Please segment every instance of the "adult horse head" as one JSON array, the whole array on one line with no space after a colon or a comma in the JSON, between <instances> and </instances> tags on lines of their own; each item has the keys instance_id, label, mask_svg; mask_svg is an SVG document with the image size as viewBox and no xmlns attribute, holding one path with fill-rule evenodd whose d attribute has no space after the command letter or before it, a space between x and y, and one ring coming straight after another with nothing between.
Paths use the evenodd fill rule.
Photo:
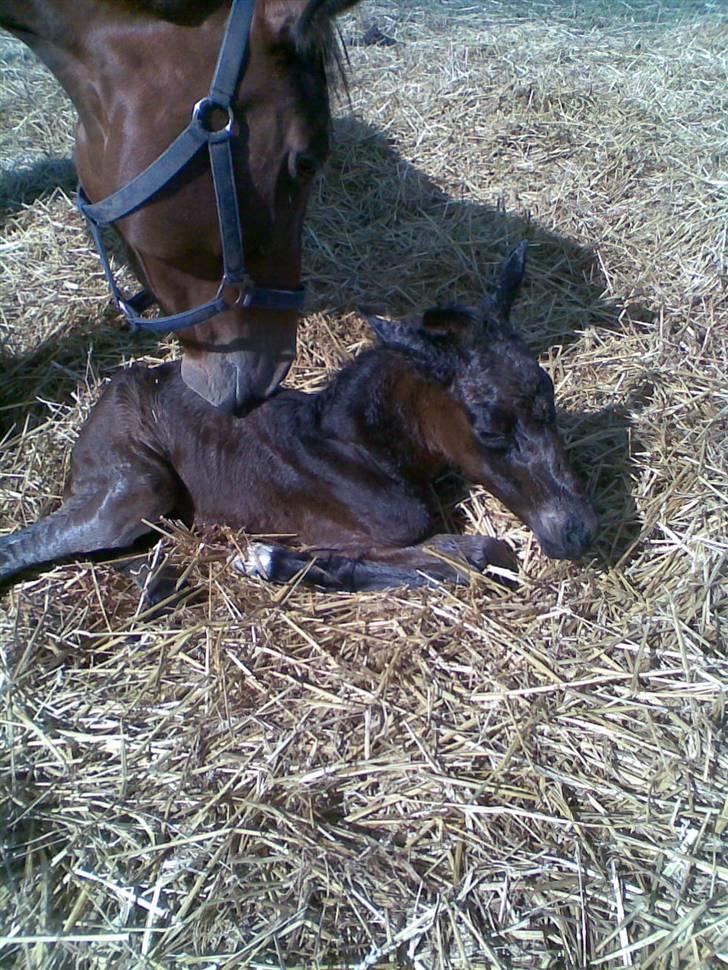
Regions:
<instances>
[{"instance_id":1,"label":"adult horse head","mask_svg":"<svg viewBox=\"0 0 728 970\"><path fill-rule=\"evenodd\" d=\"M202 304L221 303L214 316L178 332L184 348L182 372L186 383L209 402L227 410L238 409L268 395L284 376L294 356L298 308L286 299L246 300L246 291L293 293L300 284L302 224L312 179L328 152L329 109L327 75L334 52L332 18L359 0L249 0L243 44L248 45L235 66L228 117L205 117L204 126L215 132L229 127L232 194L242 230L245 279L223 287L223 246L208 152L199 151L144 204L115 221L135 267L165 314L176 315ZM187 127L193 107L209 92L232 7L227 0L0 0L0 24L29 45L55 74L79 112L74 158L82 186L92 204L111 196L150 166Z\"/></svg>"}]
</instances>

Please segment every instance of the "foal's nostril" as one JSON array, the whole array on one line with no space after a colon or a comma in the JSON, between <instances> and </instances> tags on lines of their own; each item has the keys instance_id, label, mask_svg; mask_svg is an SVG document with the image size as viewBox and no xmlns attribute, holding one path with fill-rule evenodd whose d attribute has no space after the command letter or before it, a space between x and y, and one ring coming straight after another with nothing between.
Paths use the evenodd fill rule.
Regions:
<instances>
[{"instance_id":1,"label":"foal's nostril","mask_svg":"<svg viewBox=\"0 0 728 970\"><path fill-rule=\"evenodd\" d=\"M564 533L564 550L569 557L578 557L588 550L593 541L594 535L594 531L590 524L581 520L572 520L567 527Z\"/></svg>"},{"instance_id":2,"label":"foal's nostril","mask_svg":"<svg viewBox=\"0 0 728 970\"><path fill-rule=\"evenodd\" d=\"M571 544L577 544L582 541L586 534L586 527L579 520L571 520L568 524L564 532L564 535L567 542Z\"/></svg>"},{"instance_id":3,"label":"foal's nostril","mask_svg":"<svg viewBox=\"0 0 728 970\"><path fill-rule=\"evenodd\" d=\"M551 558L575 560L584 555L591 545L593 540L596 528L596 521L593 515L586 514L582 518L569 517L566 521L547 517L541 520L536 529L540 544L545 554Z\"/></svg>"}]
</instances>

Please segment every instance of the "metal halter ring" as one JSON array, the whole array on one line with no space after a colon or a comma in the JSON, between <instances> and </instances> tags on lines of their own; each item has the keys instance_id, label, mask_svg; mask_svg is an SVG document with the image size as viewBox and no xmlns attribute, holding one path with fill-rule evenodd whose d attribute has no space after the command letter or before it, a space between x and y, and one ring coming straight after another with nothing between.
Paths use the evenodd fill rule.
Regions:
<instances>
[{"instance_id":1,"label":"metal halter ring","mask_svg":"<svg viewBox=\"0 0 728 970\"><path fill-rule=\"evenodd\" d=\"M210 140L225 140L235 135L235 120L232 107L217 103L208 97L199 100L193 107L192 117L203 130L208 133ZM216 111L222 112L227 115L227 122L222 128L215 128L211 126L212 117Z\"/></svg>"},{"instance_id":2,"label":"metal halter ring","mask_svg":"<svg viewBox=\"0 0 728 970\"><path fill-rule=\"evenodd\" d=\"M251 294L255 287L253 281L247 273L242 279L223 278L218 288L216 295L216 299L221 299L225 302L227 310L239 306L247 307L251 298Z\"/></svg>"}]
</instances>

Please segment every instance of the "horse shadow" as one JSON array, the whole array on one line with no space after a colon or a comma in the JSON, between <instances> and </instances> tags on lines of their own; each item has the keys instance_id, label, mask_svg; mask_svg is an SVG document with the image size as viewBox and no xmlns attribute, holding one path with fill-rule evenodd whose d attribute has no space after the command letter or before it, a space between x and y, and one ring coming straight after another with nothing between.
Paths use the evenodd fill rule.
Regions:
<instances>
[{"instance_id":1,"label":"horse shadow","mask_svg":"<svg viewBox=\"0 0 728 970\"><path fill-rule=\"evenodd\" d=\"M626 307L604 296L608 288L595 250L550 230L527 216L507 212L504 206L453 198L425 173L403 158L384 133L352 117L335 121L332 155L326 179L320 183L311 205L305 231L306 244L305 265L315 283L310 306L319 313L353 314L358 304L376 302L397 318L437 304L477 302L487 291L505 255L524 238L529 241L526 280L511 317L536 355L571 345L568 359L578 363L578 341L583 331L594 329L619 331L624 312L644 322L650 317L642 306ZM601 523L595 549L598 560L611 567L633 551L641 531L641 521L634 498L635 465L632 456L641 449L630 420L630 412L644 403L650 392L643 387L630 392L624 400L593 413L559 413L558 422L570 459L585 482ZM455 478L445 490L449 515L466 494ZM364 338L364 328L353 322L351 336Z\"/></svg>"},{"instance_id":2,"label":"horse shadow","mask_svg":"<svg viewBox=\"0 0 728 970\"><path fill-rule=\"evenodd\" d=\"M513 317L536 353L572 342L583 329L619 329L620 304L604 297L607 286L595 249L553 232L528 215L508 211L501 199L494 204L452 197L428 175L402 157L384 132L354 118L341 118L334 123L332 153L326 176L316 186L305 225L305 268L313 282L310 308L315 311L340 313L375 301L399 317L438 303L472 303L486 293L489 282L505 255L524 238L529 241L528 264L520 305L537 309L528 320L515 304Z\"/></svg>"},{"instance_id":3,"label":"horse shadow","mask_svg":"<svg viewBox=\"0 0 728 970\"><path fill-rule=\"evenodd\" d=\"M4 169L0 174L0 227L4 226L13 213L33 204L37 200L50 196L57 188L69 196L75 191L77 180L75 167L71 158L50 157L35 160L29 164L12 169Z\"/></svg>"},{"instance_id":4,"label":"horse shadow","mask_svg":"<svg viewBox=\"0 0 728 970\"><path fill-rule=\"evenodd\" d=\"M2 394L0 398L0 439L6 447L12 447L14 437L27 432L48 420L49 407L67 404L80 386L111 376L125 360L155 352L158 342L152 334L137 335L119 324L114 310L110 309L100 314L98 319L81 318L72 321L62 333L53 333L27 353L15 355L0 347L0 369L2 373Z\"/></svg>"},{"instance_id":5,"label":"horse shadow","mask_svg":"<svg viewBox=\"0 0 728 970\"><path fill-rule=\"evenodd\" d=\"M157 339L150 334L135 334L121 324L119 316L109 300L96 319L71 315L65 325L45 338L30 350L19 354L12 353L0 342L0 367L3 373L0 388L0 441L11 448L14 435L27 432L48 419L49 406L66 404L81 384L95 378L110 376L124 359L154 352ZM7 224L17 212L39 200L49 199L59 190L70 197L74 192L78 182L72 158L53 157L40 159L12 170L0 172L0 228ZM113 251L123 258L123 249L119 246Z\"/></svg>"},{"instance_id":6,"label":"horse shadow","mask_svg":"<svg viewBox=\"0 0 728 970\"><path fill-rule=\"evenodd\" d=\"M527 342L537 354L578 341L581 332L592 328L618 330L622 306L604 296L607 286L595 250L551 231L529 217L506 211L505 206L453 198L425 173L403 158L384 133L354 118L345 118L335 121L332 155L325 176L314 189L304 232L306 274L312 281L307 308L316 314L345 316L350 331L333 335L344 357L346 337L364 338L364 324L356 324L355 309L361 303L384 305L393 316L403 316L438 303L473 303L484 295L503 257L524 237L529 241L528 268L522 296L512 315ZM106 309L100 324L84 319L23 356L11 357L0 350L0 365L10 378L11 398L0 410L0 435L11 426L47 418L47 407L37 401L64 401L83 378L89 358L94 361L98 376L109 376L123 359L154 352L158 340L151 334L132 333L119 324L113 310ZM640 522L633 497L633 449L639 449L629 420L630 400L592 414L560 414L560 423L572 461L583 471L602 524L596 550L609 565L621 560L639 536ZM25 205L61 184L64 189L74 182L71 161L28 170L19 195ZM300 357L312 367L328 363L332 357L321 352L323 338L313 317L301 326ZM0 214L4 195L0 183Z\"/></svg>"},{"instance_id":7,"label":"horse shadow","mask_svg":"<svg viewBox=\"0 0 728 970\"><path fill-rule=\"evenodd\" d=\"M651 392L645 386L629 394L626 400L616 405L609 405L595 412L560 412L558 418L559 426L575 470L584 482L599 520L599 526L593 549L598 562L608 568L627 562L634 553L642 532L642 520L635 501L634 494L637 471L633 456L641 447L635 436L630 414L645 404Z\"/></svg>"}]
</instances>

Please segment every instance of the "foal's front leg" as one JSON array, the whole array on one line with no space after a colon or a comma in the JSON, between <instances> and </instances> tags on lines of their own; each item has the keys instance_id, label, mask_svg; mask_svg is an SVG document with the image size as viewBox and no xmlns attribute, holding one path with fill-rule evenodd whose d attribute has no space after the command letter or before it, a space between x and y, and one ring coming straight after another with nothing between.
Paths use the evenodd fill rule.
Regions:
<instances>
[{"instance_id":1,"label":"foal's front leg","mask_svg":"<svg viewBox=\"0 0 728 970\"><path fill-rule=\"evenodd\" d=\"M513 571L516 567L515 556L505 543L488 537L442 534L433 537L420 544L408 547L370 550L364 558L323 551L306 554L276 544L250 543L247 557L234 560L234 568L243 574L282 584L299 574L304 584L331 590L354 592L403 587L435 586L443 582L461 584L470 582L473 572L482 572L489 564Z\"/></svg>"}]
</instances>

